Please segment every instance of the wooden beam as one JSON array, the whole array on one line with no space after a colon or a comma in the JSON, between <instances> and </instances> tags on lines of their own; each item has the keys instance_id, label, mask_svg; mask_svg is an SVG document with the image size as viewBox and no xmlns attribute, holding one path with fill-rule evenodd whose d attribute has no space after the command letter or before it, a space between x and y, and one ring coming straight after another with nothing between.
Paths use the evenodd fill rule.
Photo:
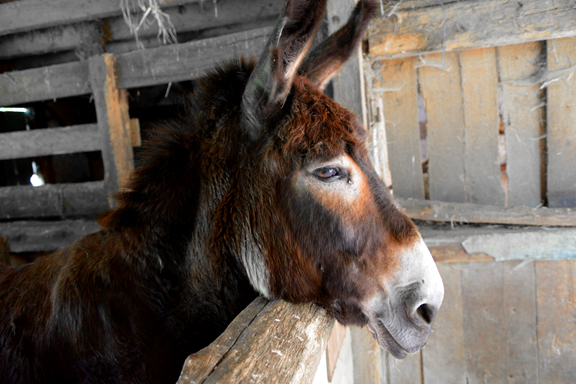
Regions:
<instances>
[{"instance_id":1,"label":"wooden beam","mask_svg":"<svg viewBox=\"0 0 576 384\"><path fill-rule=\"evenodd\" d=\"M111 196L125 185L134 166L131 131L131 124L128 112L127 92L119 87L117 62L115 57L107 54L92 57L89 62L90 74L90 79L93 91L97 117L101 135L102 157L104 164L106 189ZM114 204L110 200L111 207Z\"/></svg>"},{"instance_id":2,"label":"wooden beam","mask_svg":"<svg viewBox=\"0 0 576 384\"><path fill-rule=\"evenodd\" d=\"M176 45L165 46L157 48L132 52L118 56L118 60L121 88L131 88L162 84L193 79L205 74L208 70L229 60L239 58L243 54L248 58L259 53L263 48L273 28L267 27L234 34Z\"/></svg>"},{"instance_id":3,"label":"wooden beam","mask_svg":"<svg viewBox=\"0 0 576 384\"><path fill-rule=\"evenodd\" d=\"M298 383L307 383L312 381L328 340L334 320L320 307L310 304L292 304L282 300L268 301L262 298L258 298L245 309L212 344L186 359L178 384L225 383L248 383L255 380L259 382Z\"/></svg>"},{"instance_id":4,"label":"wooden beam","mask_svg":"<svg viewBox=\"0 0 576 384\"><path fill-rule=\"evenodd\" d=\"M412 199L394 198L401 205L408 216L413 219L443 222L464 223L482 223L528 225L551 226L576 226L576 210L568 208L540 208L512 207L508 208L477 204L465 203L450 203L434 201Z\"/></svg>"},{"instance_id":5,"label":"wooden beam","mask_svg":"<svg viewBox=\"0 0 576 384\"><path fill-rule=\"evenodd\" d=\"M101 148L100 134L96 124L80 125L60 128L38 129L0 134L0 160L52 155L81 152L95 151Z\"/></svg>"},{"instance_id":6,"label":"wooden beam","mask_svg":"<svg viewBox=\"0 0 576 384\"><path fill-rule=\"evenodd\" d=\"M40 187L22 186L0 187L0 219L15 219L41 217L54 217L63 218L81 215L93 215L103 213L108 207L107 194L102 181L82 183L45 185Z\"/></svg>"},{"instance_id":7,"label":"wooden beam","mask_svg":"<svg viewBox=\"0 0 576 384\"><path fill-rule=\"evenodd\" d=\"M76 22L108 17L122 14L119 0L101 0L97 1L87 0L52 0L48 2L43 0L21 0L3 4L0 4L0 36L30 30L49 27ZM163 0L168 5L180 5L192 2L196 2L201 0Z\"/></svg>"},{"instance_id":8,"label":"wooden beam","mask_svg":"<svg viewBox=\"0 0 576 384\"><path fill-rule=\"evenodd\" d=\"M90 83L88 77L88 62L70 62L72 63L61 64L40 68L20 71L16 71L0 74L0 106L12 105L79 95L89 94L91 91Z\"/></svg>"},{"instance_id":9,"label":"wooden beam","mask_svg":"<svg viewBox=\"0 0 576 384\"><path fill-rule=\"evenodd\" d=\"M16 221L0 223L0 236L6 239L10 247L11 252L17 253L32 252L49 252L58 250L67 246L74 241L85 235L99 231L100 227L96 220L61 220L59 221Z\"/></svg>"},{"instance_id":10,"label":"wooden beam","mask_svg":"<svg viewBox=\"0 0 576 384\"><path fill-rule=\"evenodd\" d=\"M450 1L425 0L414 1L407 0L397 7L398 2L387 1L384 15L377 18L372 24L369 30L370 55L394 58L418 55L422 53L448 51L469 48L478 48L516 44L539 40L576 36L576 10L572 0L543 1L539 0L525 0L521 2L504 0L486 1L482 0Z\"/></svg>"}]
</instances>

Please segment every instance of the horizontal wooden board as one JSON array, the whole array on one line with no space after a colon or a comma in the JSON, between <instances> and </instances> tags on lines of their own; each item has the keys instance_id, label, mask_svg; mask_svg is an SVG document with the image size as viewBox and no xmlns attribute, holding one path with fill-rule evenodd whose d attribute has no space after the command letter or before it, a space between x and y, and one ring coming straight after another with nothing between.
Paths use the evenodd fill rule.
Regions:
<instances>
[{"instance_id":1,"label":"horizontal wooden board","mask_svg":"<svg viewBox=\"0 0 576 384\"><path fill-rule=\"evenodd\" d=\"M119 0L53 0L49 1L41 0L21 0L2 4L0 4L0 36L28 30L50 27L52 26L118 15L122 13ZM165 0L161 2L171 5L179 5L192 2L197 2L201 0Z\"/></svg>"},{"instance_id":2,"label":"horizontal wooden board","mask_svg":"<svg viewBox=\"0 0 576 384\"><path fill-rule=\"evenodd\" d=\"M399 2L388 2L385 14L374 21L369 30L370 54L375 56L404 57L429 52L447 51L466 48L475 48L516 44L531 41L576 36L576 9L572 0L543 1L539 0L510 1L506 0L426 1L407 1L394 8Z\"/></svg>"},{"instance_id":3,"label":"horizontal wooden board","mask_svg":"<svg viewBox=\"0 0 576 384\"><path fill-rule=\"evenodd\" d=\"M87 125L72 126L60 128L40 129L0 134L0 160L52 155L81 152L95 151L100 149L102 140L98 128L97 124L85 124Z\"/></svg>"},{"instance_id":4,"label":"horizontal wooden board","mask_svg":"<svg viewBox=\"0 0 576 384\"><path fill-rule=\"evenodd\" d=\"M51 184L40 187L24 186L13 186L0 188L0 219L12 219L46 217L56 217L63 218L81 215L94 215L102 213L108 208L108 197L102 181L73 184Z\"/></svg>"},{"instance_id":5,"label":"horizontal wooden board","mask_svg":"<svg viewBox=\"0 0 576 384\"><path fill-rule=\"evenodd\" d=\"M82 236L99 231L100 227L96 220L62 220L58 221L17 221L0 223L0 236L6 239L9 245L11 252L17 253L30 252L46 252L58 250L68 245Z\"/></svg>"},{"instance_id":6,"label":"horizontal wooden board","mask_svg":"<svg viewBox=\"0 0 576 384\"><path fill-rule=\"evenodd\" d=\"M189 80L204 74L210 69L231 59L239 58L243 54L248 58L261 52L273 29L267 27L244 32L177 45L165 46L153 49L137 51L119 55L118 60L121 88L131 88L162 84L175 81Z\"/></svg>"},{"instance_id":7,"label":"horizontal wooden board","mask_svg":"<svg viewBox=\"0 0 576 384\"><path fill-rule=\"evenodd\" d=\"M259 298L239 315L216 341L196 355L191 356L187 359L178 383L239 383L262 382L301 383L312 382L322 355L326 346L334 320L320 307L310 304L293 304L281 300L269 301L263 308L259 308L264 299Z\"/></svg>"},{"instance_id":8,"label":"horizontal wooden board","mask_svg":"<svg viewBox=\"0 0 576 384\"><path fill-rule=\"evenodd\" d=\"M88 62L70 62L72 63L61 64L40 68L20 71L16 71L0 74L0 106L4 106L65 97L87 94L91 92L90 84L88 80Z\"/></svg>"},{"instance_id":9,"label":"horizontal wooden board","mask_svg":"<svg viewBox=\"0 0 576 384\"><path fill-rule=\"evenodd\" d=\"M568 208L539 208L513 207L507 208L476 204L466 203L447 203L443 202L413 199L404 199L396 197L396 201L403 207L405 212L413 219L459 223L483 223L506 224L529 225L556 226L576 226L576 210Z\"/></svg>"}]
</instances>

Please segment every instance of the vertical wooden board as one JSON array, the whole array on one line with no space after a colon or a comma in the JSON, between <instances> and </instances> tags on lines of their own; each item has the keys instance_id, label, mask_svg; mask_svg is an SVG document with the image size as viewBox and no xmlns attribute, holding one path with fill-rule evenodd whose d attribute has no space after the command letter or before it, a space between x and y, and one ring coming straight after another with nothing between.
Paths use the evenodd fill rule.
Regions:
<instances>
[{"instance_id":1,"label":"vertical wooden board","mask_svg":"<svg viewBox=\"0 0 576 384\"><path fill-rule=\"evenodd\" d=\"M420 139L418 115L418 106L417 85L415 65L416 57L399 60L389 60L382 62L382 77L373 84L372 92L382 92L384 103L384 112L390 168L392 175L392 187L395 195L400 197L409 198L424 199L424 190L420 150Z\"/></svg>"},{"instance_id":2,"label":"vertical wooden board","mask_svg":"<svg viewBox=\"0 0 576 384\"><path fill-rule=\"evenodd\" d=\"M119 88L118 70L116 58L108 54L92 57L89 62L90 75L99 127L102 135L102 156L105 169L105 183L109 194L116 193L127 180L134 167L131 131L131 124L128 111L127 95L125 90Z\"/></svg>"},{"instance_id":3,"label":"vertical wooden board","mask_svg":"<svg viewBox=\"0 0 576 384\"><path fill-rule=\"evenodd\" d=\"M536 261L537 300L538 312L538 349L539 353L538 376L538 383L576 383L576 260L560 260L558 261Z\"/></svg>"},{"instance_id":4,"label":"vertical wooden board","mask_svg":"<svg viewBox=\"0 0 576 384\"><path fill-rule=\"evenodd\" d=\"M427 140L429 155L429 195L431 200L454 202L466 202L464 162L464 119L460 70L457 54L437 54L426 56L423 64L418 71L420 88L425 102L425 106L427 122Z\"/></svg>"},{"instance_id":5,"label":"vertical wooden board","mask_svg":"<svg viewBox=\"0 0 576 384\"><path fill-rule=\"evenodd\" d=\"M421 350L419 352L407 356L401 360L396 359L390 355L388 361L389 384L422 384Z\"/></svg>"},{"instance_id":6,"label":"vertical wooden board","mask_svg":"<svg viewBox=\"0 0 576 384\"><path fill-rule=\"evenodd\" d=\"M543 101L541 95L540 84L534 84L525 80L536 74L540 68L538 61L541 57L543 42L534 42L525 44L497 47L498 68L502 85L501 114L505 130L508 185L508 198L509 206L523 206L536 207L542 203L542 147L545 131L543 123Z\"/></svg>"},{"instance_id":7,"label":"vertical wooden board","mask_svg":"<svg viewBox=\"0 0 576 384\"><path fill-rule=\"evenodd\" d=\"M380 361L380 348L376 341L371 336L367 328L350 327L352 341L352 350L354 377L354 384L380 384L382 376Z\"/></svg>"},{"instance_id":8,"label":"vertical wooden board","mask_svg":"<svg viewBox=\"0 0 576 384\"><path fill-rule=\"evenodd\" d=\"M465 123L465 170L467 201L475 203L501 206L505 206L505 194L500 182L501 178L498 156L499 112L497 102L497 89L498 79L495 50L494 48L463 51L459 54L462 82Z\"/></svg>"},{"instance_id":9,"label":"vertical wooden board","mask_svg":"<svg viewBox=\"0 0 576 384\"><path fill-rule=\"evenodd\" d=\"M472 263L462 269L462 292L467 383L500 382L523 383L536 381L537 352L536 347L536 305L534 296L535 288L534 270L532 265L517 261Z\"/></svg>"},{"instance_id":10,"label":"vertical wooden board","mask_svg":"<svg viewBox=\"0 0 576 384\"><path fill-rule=\"evenodd\" d=\"M548 124L547 141L548 150L547 155L547 188L548 206L553 207L576 207L576 174L574 166L576 162L576 76L574 67L576 63L576 38L566 38L547 41L547 59L549 71L558 71L552 80L559 80L549 83L547 90L547 120ZM571 68L565 71L560 70Z\"/></svg>"},{"instance_id":11,"label":"vertical wooden board","mask_svg":"<svg viewBox=\"0 0 576 384\"><path fill-rule=\"evenodd\" d=\"M437 263L445 288L444 300L436 318L429 341L422 351L423 357L423 366L424 384L461 384L466 382L466 363L464 355L465 350L464 343L461 279L461 269L463 264L459 263Z\"/></svg>"}]
</instances>

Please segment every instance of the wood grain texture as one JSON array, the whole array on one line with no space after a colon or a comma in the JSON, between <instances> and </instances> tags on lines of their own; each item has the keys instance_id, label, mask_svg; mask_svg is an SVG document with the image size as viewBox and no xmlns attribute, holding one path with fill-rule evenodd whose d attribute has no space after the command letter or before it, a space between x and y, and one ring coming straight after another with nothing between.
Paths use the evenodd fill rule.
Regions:
<instances>
[{"instance_id":1,"label":"wood grain texture","mask_svg":"<svg viewBox=\"0 0 576 384\"><path fill-rule=\"evenodd\" d=\"M540 69L543 50L543 44L538 42L501 47L497 48L498 64L500 79L502 85L501 114L505 128L506 148L506 169L508 177L508 205L535 207L542 203L542 167L543 145L545 137L544 112L544 102L539 83L532 83L526 80L538 74Z\"/></svg>"},{"instance_id":2,"label":"wood grain texture","mask_svg":"<svg viewBox=\"0 0 576 384\"><path fill-rule=\"evenodd\" d=\"M0 160L52 155L94 151L101 149L101 141L97 124L85 124L87 125L72 126L60 128L39 129L27 131L5 133L0 135Z\"/></svg>"},{"instance_id":3,"label":"wood grain texture","mask_svg":"<svg viewBox=\"0 0 576 384\"><path fill-rule=\"evenodd\" d=\"M0 219L14 219L48 217L66 218L81 215L93 215L103 213L108 207L107 194L102 181L72 184L62 184L46 185L41 187L23 186L4 187L0 188Z\"/></svg>"},{"instance_id":4,"label":"wood grain texture","mask_svg":"<svg viewBox=\"0 0 576 384\"><path fill-rule=\"evenodd\" d=\"M134 167L131 131L131 124L128 112L127 92L119 87L118 71L116 57L107 54L92 57L89 61L90 76L101 139L102 156L105 172L105 182L109 195L113 194L123 187Z\"/></svg>"},{"instance_id":5,"label":"wood grain texture","mask_svg":"<svg viewBox=\"0 0 576 384\"><path fill-rule=\"evenodd\" d=\"M416 72L415 66L416 60L411 58L404 60L390 60L382 62L381 76L373 80L372 92L380 93L384 101L384 111L389 159L389 164L392 175L392 186L396 197L424 199L424 190L420 149L420 137L418 115L418 104Z\"/></svg>"},{"instance_id":6,"label":"wood grain texture","mask_svg":"<svg viewBox=\"0 0 576 384\"><path fill-rule=\"evenodd\" d=\"M199 376L186 365L178 383L268 383L272 382L291 383L307 383L311 382L318 367L321 355L325 348L334 321L322 308L309 304L298 305L279 300L269 302L255 317L252 322L247 321L250 325L242 329L237 326L230 338L227 333L232 325L209 348L220 348L220 342L231 344L227 351L216 352L216 357L210 359L209 366L200 370L208 374Z\"/></svg>"},{"instance_id":7,"label":"wood grain texture","mask_svg":"<svg viewBox=\"0 0 576 384\"><path fill-rule=\"evenodd\" d=\"M465 128L460 69L457 55L453 54L441 55L427 55L418 70L420 88L424 99L427 122L427 139L429 158L428 172L429 176L429 196L431 200L436 200L454 202L466 202L466 197L464 161L465 147Z\"/></svg>"},{"instance_id":8,"label":"wood grain texture","mask_svg":"<svg viewBox=\"0 0 576 384\"><path fill-rule=\"evenodd\" d=\"M43 28L57 25L118 15L122 13L118 0L101 0L97 1L85 0L52 0L49 2L42 0L20 0L3 4L0 4L0 36L27 30ZM177 5L200 1L198 0L166 0L162 3Z\"/></svg>"},{"instance_id":9,"label":"wood grain texture","mask_svg":"<svg viewBox=\"0 0 576 384\"><path fill-rule=\"evenodd\" d=\"M535 261L537 287L538 323L538 350L539 354L538 369L538 379L540 383L571 383L576 382L576 260L564 260L560 261Z\"/></svg>"},{"instance_id":10,"label":"wood grain texture","mask_svg":"<svg viewBox=\"0 0 576 384\"><path fill-rule=\"evenodd\" d=\"M422 352L424 384L461 384L466 382L466 369L464 335L464 327L462 305L461 270L463 264L447 264L442 263L436 264L443 280L445 291L444 300L436 318L430 338Z\"/></svg>"},{"instance_id":11,"label":"wood grain texture","mask_svg":"<svg viewBox=\"0 0 576 384\"><path fill-rule=\"evenodd\" d=\"M12 251L16 253L31 252L48 252L55 251L64 247L83 236L100 230L100 227L96 220L62 220L58 221L17 221L0 223L0 236L6 238Z\"/></svg>"},{"instance_id":12,"label":"wood grain texture","mask_svg":"<svg viewBox=\"0 0 576 384\"><path fill-rule=\"evenodd\" d=\"M380 384L383 377L382 367L380 364L382 354L387 352L381 351L380 347L375 340L371 336L366 326L362 328L356 327L350 327L352 342L352 354L354 370L354 384Z\"/></svg>"},{"instance_id":13,"label":"wood grain texture","mask_svg":"<svg viewBox=\"0 0 576 384\"><path fill-rule=\"evenodd\" d=\"M131 88L162 84L177 81L189 80L205 74L215 66L223 63L231 59L238 59L243 53L247 59L260 53L272 31L272 27L266 27L239 33L185 43L132 52L118 56L120 83L120 88Z\"/></svg>"},{"instance_id":14,"label":"wood grain texture","mask_svg":"<svg viewBox=\"0 0 576 384\"><path fill-rule=\"evenodd\" d=\"M552 207L576 207L576 177L574 177L574 166L576 162L576 38L550 40L547 45L547 54L548 70L557 74L547 87L547 98L548 102L547 109L547 144L548 148L547 159L547 189L548 205Z\"/></svg>"},{"instance_id":15,"label":"wood grain texture","mask_svg":"<svg viewBox=\"0 0 576 384\"><path fill-rule=\"evenodd\" d=\"M61 64L40 68L20 71L16 71L0 74L0 106L4 106L65 97L71 96L88 94L92 91L88 77L88 62L70 62L72 63Z\"/></svg>"},{"instance_id":16,"label":"wood grain texture","mask_svg":"<svg viewBox=\"0 0 576 384\"><path fill-rule=\"evenodd\" d=\"M536 382L538 364L536 317L536 301L533 293L536 289L533 264L524 264L521 260L512 262L472 263L462 268L462 293L464 329L464 341L466 349L467 382L471 384L503 381L518 383Z\"/></svg>"},{"instance_id":17,"label":"wood grain texture","mask_svg":"<svg viewBox=\"0 0 576 384\"><path fill-rule=\"evenodd\" d=\"M467 50L459 54L462 79L463 100L465 123L465 151L464 158L466 193L468 202L488 205L505 206L505 194L500 181L501 177L498 155L499 111L497 101L497 92L498 77L496 63L495 48L478 50Z\"/></svg>"},{"instance_id":18,"label":"wood grain texture","mask_svg":"<svg viewBox=\"0 0 576 384\"><path fill-rule=\"evenodd\" d=\"M568 208L538 208L516 207L505 208L489 206L479 204L463 203L448 203L437 201L395 198L397 202L401 205L408 216L413 219L459 223L481 223L504 224L531 225L556 226L576 226L576 210Z\"/></svg>"},{"instance_id":19,"label":"wood grain texture","mask_svg":"<svg viewBox=\"0 0 576 384\"><path fill-rule=\"evenodd\" d=\"M542 1L538 0L511 1L505 0L494 0L490 1L478 0L452 1L423 0L416 1L406 0L399 3L390 1L386 2L385 14L374 21L369 30L370 55L392 58L403 57L429 52L448 51L467 48L478 48L516 44L532 41L571 36L576 36L576 8L571 0Z\"/></svg>"},{"instance_id":20,"label":"wood grain texture","mask_svg":"<svg viewBox=\"0 0 576 384\"><path fill-rule=\"evenodd\" d=\"M332 332L328 341L326 352L327 372L327 380L332 381L336 367L336 364L342 348L342 344L346 335L346 326L343 325L336 321L332 330ZM319 369L323 369L323 367L319 367Z\"/></svg>"}]
</instances>

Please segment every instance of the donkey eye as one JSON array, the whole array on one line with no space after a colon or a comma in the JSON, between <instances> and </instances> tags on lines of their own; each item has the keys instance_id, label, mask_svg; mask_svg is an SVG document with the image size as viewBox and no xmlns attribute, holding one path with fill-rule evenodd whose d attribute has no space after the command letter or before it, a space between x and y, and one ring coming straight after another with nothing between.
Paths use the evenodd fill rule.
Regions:
<instances>
[{"instance_id":1,"label":"donkey eye","mask_svg":"<svg viewBox=\"0 0 576 384\"><path fill-rule=\"evenodd\" d=\"M342 176L340 169L332 167L325 167L323 168L317 169L314 173L315 176L319 179L326 182L330 181L334 181Z\"/></svg>"}]
</instances>

